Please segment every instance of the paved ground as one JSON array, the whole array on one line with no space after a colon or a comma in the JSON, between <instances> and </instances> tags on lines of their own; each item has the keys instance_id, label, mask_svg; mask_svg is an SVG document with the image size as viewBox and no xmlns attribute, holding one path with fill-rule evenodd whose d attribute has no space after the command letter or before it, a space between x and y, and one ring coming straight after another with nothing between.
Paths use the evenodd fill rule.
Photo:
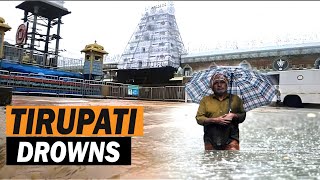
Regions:
<instances>
[{"instance_id":1,"label":"paved ground","mask_svg":"<svg viewBox=\"0 0 320 180\"><path fill-rule=\"evenodd\" d=\"M195 115L198 105L190 103L163 102L105 99L57 98L49 97L13 96L13 105L118 105L144 105L144 137L134 137L132 141L132 166L126 166L5 166L5 116L4 109L0 107L0 178L122 178L172 178L185 179L189 178L196 179L202 178L227 179L253 178L270 179L278 178L291 179L301 178L306 179L313 179L320 178L320 143L318 134L320 125L320 111L319 107L297 109L293 108L264 107L248 112L246 121L240 125L240 132L241 150L237 152L230 152L216 151L203 153L202 127L196 124Z\"/></svg>"}]
</instances>

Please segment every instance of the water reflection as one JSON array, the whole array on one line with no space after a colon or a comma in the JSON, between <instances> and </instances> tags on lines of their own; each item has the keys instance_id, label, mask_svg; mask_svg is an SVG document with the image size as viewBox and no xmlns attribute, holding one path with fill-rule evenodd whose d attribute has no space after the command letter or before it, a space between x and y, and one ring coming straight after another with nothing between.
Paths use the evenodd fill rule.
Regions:
<instances>
[{"instance_id":1,"label":"water reflection","mask_svg":"<svg viewBox=\"0 0 320 180\"><path fill-rule=\"evenodd\" d=\"M320 174L319 138L318 134L320 122L317 118L312 118L306 115L318 110L299 109L300 112L296 112L296 109L284 109L268 108L256 110L248 113L248 118L240 127L241 151L212 151L204 152L202 138L202 128L196 124L194 119L192 109L185 109L181 108L178 114L178 109L170 109L176 113L166 119L171 122L160 124L145 129L149 134L145 137L139 140L143 145L143 140L152 141L160 147L152 149L145 157L149 160L147 168L143 168L133 173L121 176L125 179L134 173L134 177L199 179L197 178L220 179L234 179L249 178L268 179L281 178L285 179L308 178L319 178Z\"/></svg>"}]
</instances>

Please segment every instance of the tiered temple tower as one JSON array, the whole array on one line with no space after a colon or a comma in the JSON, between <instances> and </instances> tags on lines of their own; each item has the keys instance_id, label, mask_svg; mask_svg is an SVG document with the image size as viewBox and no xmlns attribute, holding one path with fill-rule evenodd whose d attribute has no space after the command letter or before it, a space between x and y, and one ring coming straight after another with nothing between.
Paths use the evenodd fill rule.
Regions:
<instances>
[{"instance_id":1,"label":"tiered temple tower","mask_svg":"<svg viewBox=\"0 0 320 180\"><path fill-rule=\"evenodd\" d=\"M184 45L181 38L174 14L175 10L172 2L164 2L146 9L146 11L127 45L121 57L118 67L117 77L119 82L127 83L140 84L168 83L169 79L173 77L174 73L180 65L180 56L185 52Z\"/></svg>"}]
</instances>

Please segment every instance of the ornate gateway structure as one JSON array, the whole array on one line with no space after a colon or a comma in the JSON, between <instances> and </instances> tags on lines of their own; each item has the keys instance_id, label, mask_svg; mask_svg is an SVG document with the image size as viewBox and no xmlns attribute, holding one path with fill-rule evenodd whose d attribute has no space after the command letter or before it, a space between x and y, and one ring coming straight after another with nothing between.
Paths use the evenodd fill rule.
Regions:
<instances>
[{"instance_id":1,"label":"ornate gateway structure","mask_svg":"<svg viewBox=\"0 0 320 180\"><path fill-rule=\"evenodd\" d=\"M180 65L181 55L185 52L184 45L181 38L174 14L175 10L172 2L169 2L156 5L147 9L126 47L121 57L121 59L118 65L118 70L117 74L119 82L139 84L162 83L166 83L170 81L168 80L173 77L174 73Z\"/></svg>"}]
</instances>

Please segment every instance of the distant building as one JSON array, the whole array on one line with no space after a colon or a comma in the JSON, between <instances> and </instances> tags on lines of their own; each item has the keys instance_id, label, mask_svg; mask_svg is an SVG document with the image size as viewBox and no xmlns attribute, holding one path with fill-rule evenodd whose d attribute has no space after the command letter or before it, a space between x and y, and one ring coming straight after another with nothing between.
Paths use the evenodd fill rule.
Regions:
<instances>
[{"instance_id":1,"label":"distant building","mask_svg":"<svg viewBox=\"0 0 320 180\"><path fill-rule=\"evenodd\" d=\"M110 63L107 63L103 64L103 72L104 74L103 81L112 82L117 82L117 74L116 69L117 71L117 66L118 64L114 62Z\"/></svg>"},{"instance_id":2,"label":"distant building","mask_svg":"<svg viewBox=\"0 0 320 180\"><path fill-rule=\"evenodd\" d=\"M260 72L293 70L300 69L313 69L311 68L319 69L320 55L320 43L314 43L307 43L286 45L278 46L260 47L256 48L240 49L221 51L215 51L195 53L184 55L181 58L181 66L182 70L181 73L185 80L192 76L193 73L207 69L213 66L240 66L252 69Z\"/></svg>"},{"instance_id":3,"label":"distant building","mask_svg":"<svg viewBox=\"0 0 320 180\"><path fill-rule=\"evenodd\" d=\"M166 3L162 3L147 9L126 47L118 64L117 77L118 75L118 82L140 84L161 83L165 83L169 82L169 79L173 77L174 73L180 65L180 57L185 52L184 45L181 38L174 14L174 7L172 2Z\"/></svg>"}]
</instances>

